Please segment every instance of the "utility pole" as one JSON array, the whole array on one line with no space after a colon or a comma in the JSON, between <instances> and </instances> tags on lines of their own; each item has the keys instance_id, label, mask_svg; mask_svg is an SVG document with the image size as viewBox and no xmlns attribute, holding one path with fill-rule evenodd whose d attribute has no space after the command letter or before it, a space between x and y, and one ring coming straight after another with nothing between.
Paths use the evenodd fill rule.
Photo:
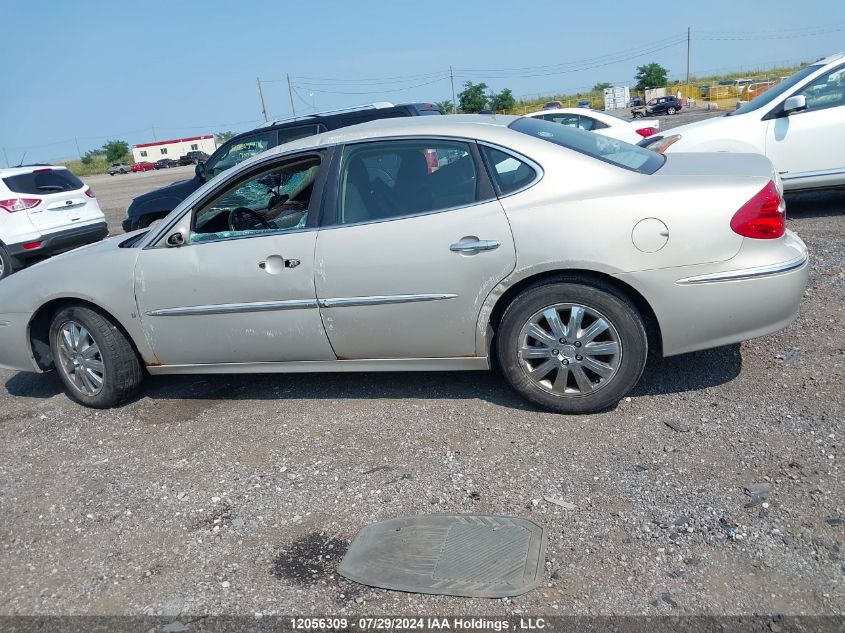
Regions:
<instances>
[{"instance_id":1,"label":"utility pole","mask_svg":"<svg viewBox=\"0 0 845 633\"><path fill-rule=\"evenodd\" d=\"M457 106L455 93L454 80L453 70L450 64L450 75L452 94L453 113L457 113Z\"/></svg>"},{"instance_id":2,"label":"utility pole","mask_svg":"<svg viewBox=\"0 0 845 633\"><path fill-rule=\"evenodd\" d=\"M81 160L82 157L78 142L78 138L76 137L74 138L78 155L79 159Z\"/></svg>"},{"instance_id":3,"label":"utility pole","mask_svg":"<svg viewBox=\"0 0 845 633\"><path fill-rule=\"evenodd\" d=\"M262 88L260 78L256 79L261 103L262 113L265 123L268 122Z\"/></svg>"},{"instance_id":4,"label":"utility pole","mask_svg":"<svg viewBox=\"0 0 845 633\"><path fill-rule=\"evenodd\" d=\"M3 154L7 168L9 168L9 163L5 147L3 149Z\"/></svg>"},{"instance_id":5,"label":"utility pole","mask_svg":"<svg viewBox=\"0 0 845 633\"><path fill-rule=\"evenodd\" d=\"M151 124L151 128L154 141L157 141L156 133L154 124Z\"/></svg>"},{"instance_id":6,"label":"utility pole","mask_svg":"<svg viewBox=\"0 0 845 633\"><path fill-rule=\"evenodd\" d=\"M292 111L293 116L296 117L295 107L291 83L289 74L286 74L287 82L289 90L290 101L291 105Z\"/></svg>"},{"instance_id":7,"label":"utility pole","mask_svg":"<svg viewBox=\"0 0 845 633\"><path fill-rule=\"evenodd\" d=\"M687 41L687 71L686 76L687 94L687 98L689 98L690 82L690 52L691 30L688 26Z\"/></svg>"}]
</instances>

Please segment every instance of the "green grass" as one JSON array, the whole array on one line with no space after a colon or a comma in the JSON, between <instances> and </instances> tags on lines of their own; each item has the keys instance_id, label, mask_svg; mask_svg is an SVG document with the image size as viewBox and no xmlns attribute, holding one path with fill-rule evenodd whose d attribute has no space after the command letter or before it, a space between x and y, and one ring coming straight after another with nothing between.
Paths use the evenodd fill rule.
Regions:
<instances>
[{"instance_id":1,"label":"green grass","mask_svg":"<svg viewBox=\"0 0 845 633\"><path fill-rule=\"evenodd\" d=\"M525 100L519 100L514 108L503 112L509 114L523 114L541 109L546 102L553 101L561 101L565 107L575 107L580 99L589 99L593 109L604 109L604 97L602 91L590 91L581 93L552 95ZM723 80L742 78L756 79L775 78L788 76L798 71L799 67L763 69L755 71L740 71L719 75L714 75L690 78L690 86L713 85ZM674 90L677 86L682 88L686 83L685 79L681 80L671 80L666 88ZM641 91L631 90L631 96L643 96Z\"/></svg>"},{"instance_id":2,"label":"green grass","mask_svg":"<svg viewBox=\"0 0 845 633\"><path fill-rule=\"evenodd\" d=\"M117 161L107 161L105 154L96 154L88 165L81 160L76 160L64 161L58 164L63 165L69 169L78 176L84 176L100 174L104 174L112 162L121 162L130 165L135 162L131 155L127 154Z\"/></svg>"}]
</instances>

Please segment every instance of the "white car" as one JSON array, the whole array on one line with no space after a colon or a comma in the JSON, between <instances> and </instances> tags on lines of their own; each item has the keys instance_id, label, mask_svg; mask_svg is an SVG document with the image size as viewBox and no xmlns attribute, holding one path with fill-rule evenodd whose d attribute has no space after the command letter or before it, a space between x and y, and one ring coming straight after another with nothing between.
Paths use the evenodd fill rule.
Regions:
<instances>
[{"instance_id":1,"label":"white car","mask_svg":"<svg viewBox=\"0 0 845 633\"><path fill-rule=\"evenodd\" d=\"M66 168L58 166L37 165L0 169L0 280L33 260L42 258L103 239L108 233L107 224L93 191Z\"/></svg>"},{"instance_id":2,"label":"white car","mask_svg":"<svg viewBox=\"0 0 845 633\"><path fill-rule=\"evenodd\" d=\"M665 153L688 152L753 152L763 154L772 161L780 175L785 190L803 190L845 186L845 53L838 53L803 68L787 79L763 92L740 108L723 116L677 127L668 135L641 141L640 145Z\"/></svg>"},{"instance_id":3,"label":"white car","mask_svg":"<svg viewBox=\"0 0 845 633\"><path fill-rule=\"evenodd\" d=\"M545 120L590 131L633 144L636 144L657 133L659 129L659 121L655 119L634 121L604 112L582 108L558 108L556 109L544 110L528 114L526 116Z\"/></svg>"}]
</instances>

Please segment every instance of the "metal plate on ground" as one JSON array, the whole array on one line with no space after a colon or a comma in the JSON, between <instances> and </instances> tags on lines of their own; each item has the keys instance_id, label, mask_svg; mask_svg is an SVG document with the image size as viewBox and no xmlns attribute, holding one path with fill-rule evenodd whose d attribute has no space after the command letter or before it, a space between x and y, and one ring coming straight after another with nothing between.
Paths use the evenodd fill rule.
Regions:
<instances>
[{"instance_id":1,"label":"metal plate on ground","mask_svg":"<svg viewBox=\"0 0 845 633\"><path fill-rule=\"evenodd\" d=\"M545 529L527 519L482 515L425 515L387 520L366 526L358 532L337 571L346 578L369 586L401 591L471 597L497 598L520 595L538 586L542 580L546 541Z\"/></svg>"}]
</instances>

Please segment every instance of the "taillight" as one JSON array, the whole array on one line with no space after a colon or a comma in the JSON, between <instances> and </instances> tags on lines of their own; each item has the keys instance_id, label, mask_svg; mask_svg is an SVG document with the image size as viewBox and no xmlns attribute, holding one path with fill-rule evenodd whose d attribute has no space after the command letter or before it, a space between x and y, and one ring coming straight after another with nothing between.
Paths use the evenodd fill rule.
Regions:
<instances>
[{"instance_id":1,"label":"taillight","mask_svg":"<svg viewBox=\"0 0 845 633\"><path fill-rule=\"evenodd\" d=\"M84 192L87 197L92 198L92 199L96 197L94 192L93 191L90 187L87 187Z\"/></svg>"},{"instance_id":2,"label":"taillight","mask_svg":"<svg viewBox=\"0 0 845 633\"><path fill-rule=\"evenodd\" d=\"M657 152L662 154L672 145L681 139L681 135L676 134L666 137L660 138L646 145L647 149Z\"/></svg>"},{"instance_id":3,"label":"taillight","mask_svg":"<svg viewBox=\"0 0 845 633\"><path fill-rule=\"evenodd\" d=\"M654 127L644 127L646 128L637 129L636 132L640 135L645 138L653 135L657 133L658 129Z\"/></svg>"},{"instance_id":4,"label":"taillight","mask_svg":"<svg viewBox=\"0 0 845 633\"><path fill-rule=\"evenodd\" d=\"M741 236L756 239L773 239L781 237L785 231L785 206L782 198L774 182L770 181L767 185L739 209L732 218L730 225L732 230Z\"/></svg>"},{"instance_id":5,"label":"taillight","mask_svg":"<svg viewBox=\"0 0 845 633\"><path fill-rule=\"evenodd\" d=\"M9 213L12 213L29 209L41 204L41 199L23 198L12 199L0 200L0 209L2 209Z\"/></svg>"}]
</instances>

